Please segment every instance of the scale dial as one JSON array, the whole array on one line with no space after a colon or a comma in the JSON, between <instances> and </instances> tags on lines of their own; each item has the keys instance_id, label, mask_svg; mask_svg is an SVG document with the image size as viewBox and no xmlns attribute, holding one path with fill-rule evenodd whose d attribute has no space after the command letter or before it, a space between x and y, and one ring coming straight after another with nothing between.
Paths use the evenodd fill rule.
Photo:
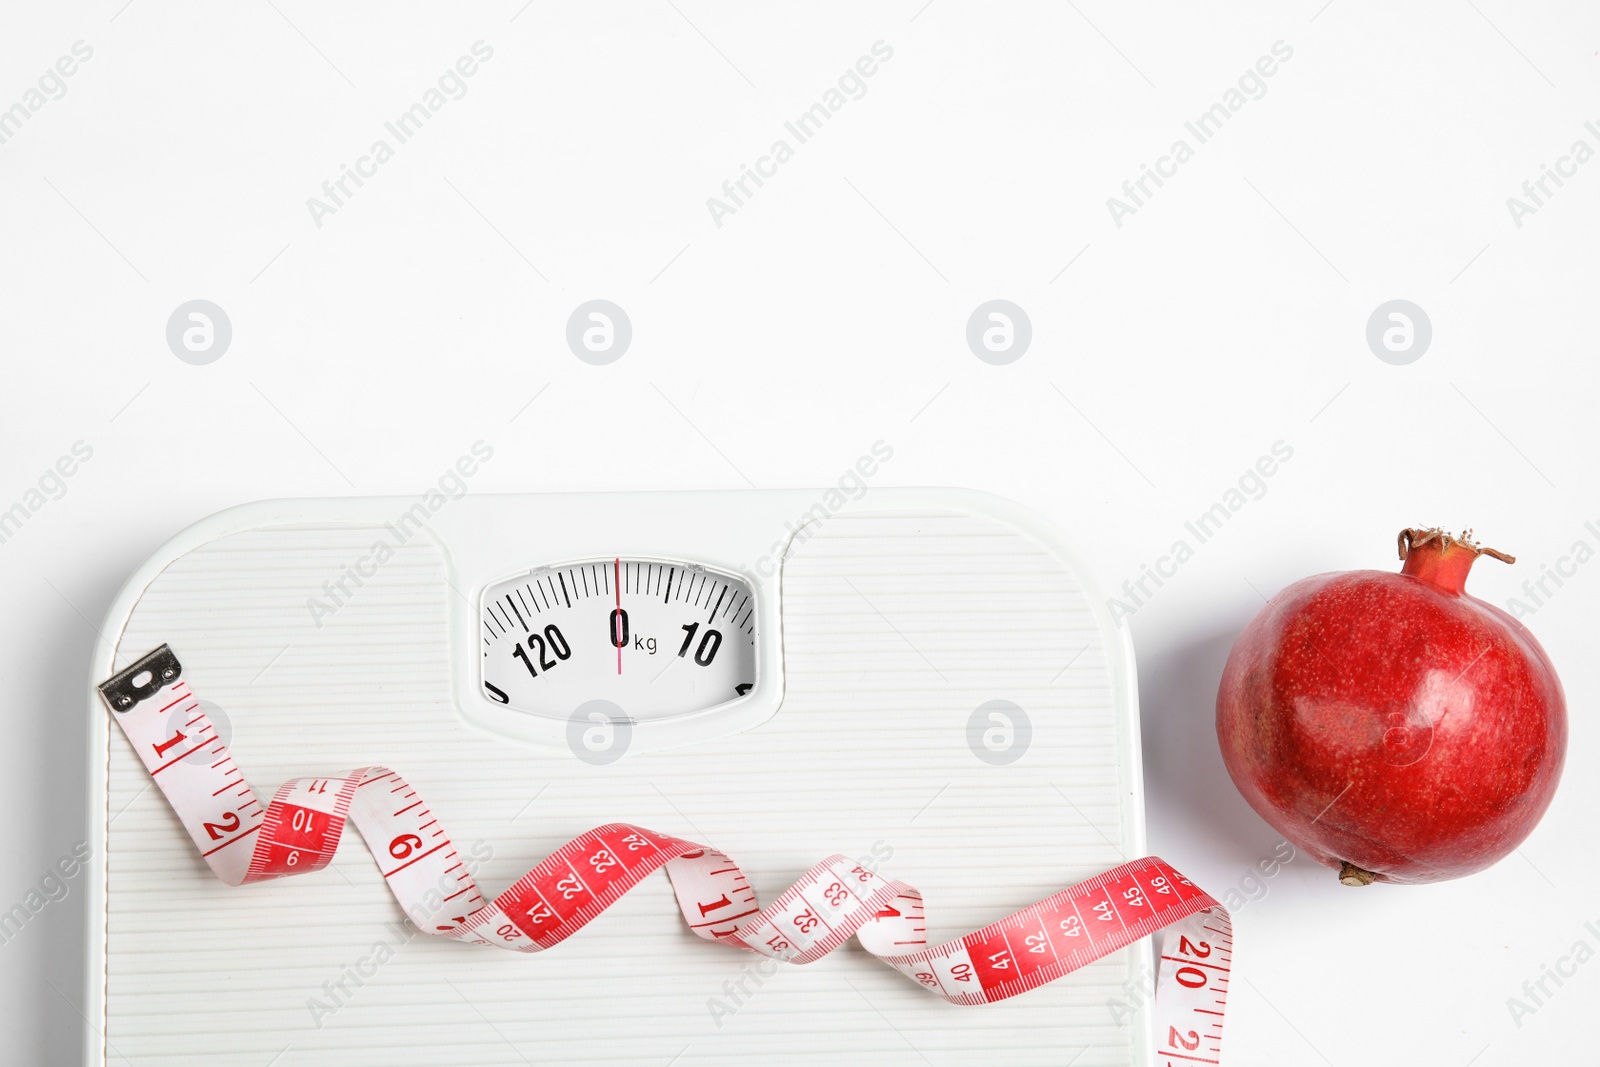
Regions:
<instances>
[{"instance_id":1,"label":"scale dial","mask_svg":"<svg viewBox=\"0 0 1600 1067\"><path fill-rule=\"evenodd\" d=\"M483 692L490 700L530 714L567 720L590 701L607 700L632 722L644 722L694 714L743 697L756 683L756 605L750 585L741 578L700 565L661 559L612 557L544 567L486 587L480 605Z\"/></svg>"}]
</instances>

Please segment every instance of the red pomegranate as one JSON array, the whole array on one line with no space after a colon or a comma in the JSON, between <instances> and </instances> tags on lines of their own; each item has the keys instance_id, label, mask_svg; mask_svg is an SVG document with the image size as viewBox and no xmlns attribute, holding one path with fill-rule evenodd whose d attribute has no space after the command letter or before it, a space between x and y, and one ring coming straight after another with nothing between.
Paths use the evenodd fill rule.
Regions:
<instances>
[{"instance_id":1,"label":"red pomegranate","mask_svg":"<svg viewBox=\"0 0 1600 1067\"><path fill-rule=\"evenodd\" d=\"M1230 652L1218 695L1216 729L1230 777L1253 808L1290 841L1339 874L1344 885L1439 882L1483 870L1523 842L1551 802L1564 763L1567 729L1564 693L1552 664L1534 637L1507 612L1463 592L1467 572L1481 554L1512 564L1514 558L1435 529L1400 532L1401 572L1355 571L1312 576L1283 589L1249 624Z\"/></svg>"}]
</instances>

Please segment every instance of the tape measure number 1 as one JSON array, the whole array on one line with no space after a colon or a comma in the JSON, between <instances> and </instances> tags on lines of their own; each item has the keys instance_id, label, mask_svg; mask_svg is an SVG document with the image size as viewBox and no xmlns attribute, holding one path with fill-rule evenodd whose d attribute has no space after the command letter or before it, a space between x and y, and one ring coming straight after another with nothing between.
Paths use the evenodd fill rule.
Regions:
<instances>
[{"instance_id":1,"label":"tape measure number 1","mask_svg":"<svg viewBox=\"0 0 1600 1067\"><path fill-rule=\"evenodd\" d=\"M320 870L332 860L346 823L353 821L399 905L418 929L433 936L524 952L542 952L574 935L653 871L664 867L687 925L699 937L797 965L819 960L853 936L881 961L954 1005L990 1004L1037 988L1158 931L1167 931L1156 984L1157 1045L1166 1067L1218 1063L1232 955L1231 922L1225 908L1155 856L1124 864L956 940L928 945L921 893L836 855L824 859L764 908L737 863L711 847L629 824L600 825L571 840L491 901L485 901L429 806L399 774L382 766L289 780L264 807L204 713L171 649L164 644L99 686L105 702L214 874L234 886Z\"/></svg>"}]
</instances>

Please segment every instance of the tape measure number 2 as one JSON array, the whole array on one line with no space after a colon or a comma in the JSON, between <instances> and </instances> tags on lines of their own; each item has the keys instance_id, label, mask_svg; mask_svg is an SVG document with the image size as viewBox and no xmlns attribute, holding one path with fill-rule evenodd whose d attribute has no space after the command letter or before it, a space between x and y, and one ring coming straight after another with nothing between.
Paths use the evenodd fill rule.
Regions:
<instances>
[{"instance_id":1,"label":"tape measure number 2","mask_svg":"<svg viewBox=\"0 0 1600 1067\"><path fill-rule=\"evenodd\" d=\"M797 965L818 961L854 936L873 956L952 1004L982 1005L1028 992L1158 931L1166 930L1156 993L1158 1059L1167 1067L1218 1063L1232 954L1231 922L1224 907L1154 856L1124 864L956 940L928 945L921 893L908 884L882 877L839 854L824 859L764 908L736 862L714 848L630 824L601 825L571 840L492 900L485 901L428 804L399 774L382 766L290 780L263 806L203 711L173 650L163 645L99 686L105 703L215 875L233 886L321 870L332 860L347 821L354 823L399 905L419 930L439 937L522 952L542 952L571 937L652 872L664 868L686 923L701 938Z\"/></svg>"}]
</instances>

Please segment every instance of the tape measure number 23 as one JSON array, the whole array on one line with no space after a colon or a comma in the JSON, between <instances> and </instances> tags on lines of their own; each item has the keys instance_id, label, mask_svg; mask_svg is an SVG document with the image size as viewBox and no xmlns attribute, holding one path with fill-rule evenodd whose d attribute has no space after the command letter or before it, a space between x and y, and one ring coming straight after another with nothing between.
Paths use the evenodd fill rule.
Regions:
<instances>
[{"instance_id":1,"label":"tape measure number 23","mask_svg":"<svg viewBox=\"0 0 1600 1067\"><path fill-rule=\"evenodd\" d=\"M103 700L209 866L219 879L233 886L322 870L332 859L347 821L354 823L398 904L420 931L443 938L529 953L547 950L575 934L651 873L664 868L686 923L701 938L796 965L818 961L853 936L879 960L953 1005L983 1005L1026 993L1150 935L1165 930L1156 997L1158 1059L1169 1067L1218 1063L1232 952L1231 923L1225 908L1154 856L1124 864L956 940L927 944L921 894L909 884L883 878L839 854L823 859L765 907L734 860L709 846L629 824L596 826L571 840L490 901L480 893L432 809L397 772L378 766L288 780L264 806L205 714L174 652L164 644L99 685ZM739 655L738 589L726 585L727 685L737 688L749 659ZM686 652L715 663L719 652L690 629L684 624ZM514 672L486 672L484 684L518 700ZM576 654L557 621L545 638L555 656ZM624 643L614 639L609 650L620 658ZM623 579L620 560L607 578Z\"/></svg>"}]
</instances>

